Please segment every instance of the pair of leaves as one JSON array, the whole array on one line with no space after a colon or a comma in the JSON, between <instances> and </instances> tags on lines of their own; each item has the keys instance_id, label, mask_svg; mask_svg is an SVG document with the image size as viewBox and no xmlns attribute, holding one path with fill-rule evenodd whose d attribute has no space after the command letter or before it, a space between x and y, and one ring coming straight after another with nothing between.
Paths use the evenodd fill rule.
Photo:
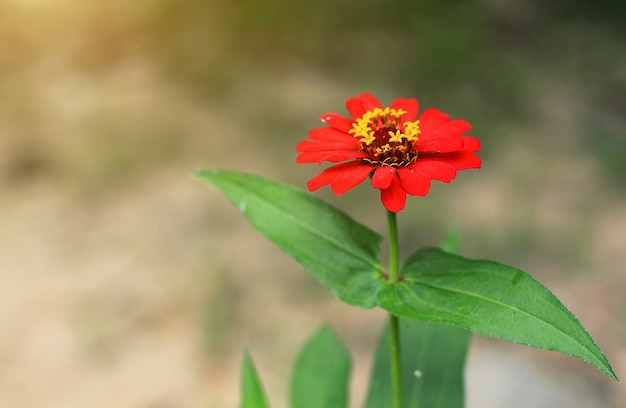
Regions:
<instances>
[{"instance_id":1,"label":"pair of leaves","mask_svg":"<svg viewBox=\"0 0 626 408\"><path fill-rule=\"evenodd\" d=\"M448 325L400 319L401 343L404 352L402 362L403 406L417 408L462 408L464 392L463 379L463 369L469 334L468 332ZM341 341L329 327L322 327L305 345L295 363L290 386L290 408L347 407L351 360L347 350ZM389 348L389 331L387 326L380 338L373 369L365 408L378 408L388 406L391 399ZM268 402L249 354L245 350L242 373L242 408L269 408Z\"/></svg>"},{"instance_id":2,"label":"pair of leaves","mask_svg":"<svg viewBox=\"0 0 626 408\"><path fill-rule=\"evenodd\" d=\"M407 259L401 271L402 280L390 285L384 280L382 267L377 259L381 237L342 212L301 190L256 176L228 171L212 170L195 172L197 178L218 188L248 219L256 229L302 265L307 271L341 300L352 305L369 308L377 305L398 316L413 320L445 323L488 336L503 339L538 348L557 351L583 359L613 379L617 378L605 356L579 322L551 292L526 273L496 262L471 260L433 248L420 249Z\"/></svg>"},{"instance_id":3,"label":"pair of leaves","mask_svg":"<svg viewBox=\"0 0 626 408\"><path fill-rule=\"evenodd\" d=\"M341 341L329 327L323 327L304 347L296 361L291 379L290 390L290 408L347 407L348 397L348 383L350 374L351 362L350 355ZM247 349L244 353L242 372L242 408L269 408L268 402Z\"/></svg>"}]
</instances>

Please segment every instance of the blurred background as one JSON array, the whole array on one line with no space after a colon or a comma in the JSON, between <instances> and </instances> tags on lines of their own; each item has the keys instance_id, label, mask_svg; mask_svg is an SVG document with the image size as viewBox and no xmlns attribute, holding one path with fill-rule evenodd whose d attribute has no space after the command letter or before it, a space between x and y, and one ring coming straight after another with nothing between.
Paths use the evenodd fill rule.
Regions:
<instances>
[{"instance_id":1,"label":"blurred background","mask_svg":"<svg viewBox=\"0 0 626 408\"><path fill-rule=\"evenodd\" d=\"M438 245L454 220L461 224L461 252L468 257L494 259L524 269L550 288L578 317L605 352L620 377L626 377L626 45L626 3L616 0L498 1L373 1L325 0L297 3L281 0L140 0L0 0L0 407L132 407L237 407L241 348L249 346L274 407L286 407L287 376L298 349L322 322L333 325L355 356L352 407L362 405L372 352L385 315L339 304L292 261L259 236L222 196L188 176L195 167L219 167L251 172L301 187L320 170L316 165L295 165L295 147L326 111L345 113L345 99L367 91L388 103L396 97L417 97L422 108L434 106L474 124L472 134L482 139L483 170L462 172L451 185L435 184L427 199L411 199L399 218L404 257L421 245ZM468 407L626 407L626 391L592 367L571 357L473 336L466 374ZM384 235L385 220L377 194L365 184L339 198L326 191L315 193Z\"/></svg>"}]
</instances>

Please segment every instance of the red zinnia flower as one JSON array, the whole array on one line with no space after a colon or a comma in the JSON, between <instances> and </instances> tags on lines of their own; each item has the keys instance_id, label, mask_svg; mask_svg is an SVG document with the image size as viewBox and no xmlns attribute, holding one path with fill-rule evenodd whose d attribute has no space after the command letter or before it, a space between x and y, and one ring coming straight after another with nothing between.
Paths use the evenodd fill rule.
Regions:
<instances>
[{"instance_id":1,"label":"red zinnia flower","mask_svg":"<svg viewBox=\"0 0 626 408\"><path fill-rule=\"evenodd\" d=\"M401 211L405 205L407 193L416 196L428 195L432 179L448 183L455 178L457 170L480 168L482 160L473 152L480 151L480 144L477 138L462 135L472 128L465 120L450 120L448 115L433 108L425 110L416 121L418 106L417 99L395 99L387 109L372 95L364 93L358 97L348 99L346 104L352 118L346 118L334 113L325 114L320 119L330 127L311 129L307 139L298 144L296 150L299 154L297 163L347 162L329 167L308 182L309 191L314 191L329 183L334 194L340 195L364 181L370 174L372 187L381 190L381 200L386 209L395 212Z\"/></svg>"}]
</instances>

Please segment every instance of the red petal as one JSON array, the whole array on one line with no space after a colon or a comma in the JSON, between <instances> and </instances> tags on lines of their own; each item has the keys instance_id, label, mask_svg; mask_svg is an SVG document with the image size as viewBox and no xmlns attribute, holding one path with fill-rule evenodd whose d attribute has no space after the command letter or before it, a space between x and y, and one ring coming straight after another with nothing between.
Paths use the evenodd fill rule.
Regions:
<instances>
[{"instance_id":1,"label":"red petal","mask_svg":"<svg viewBox=\"0 0 626 408\"><path fill-rule=\"evenodd\" d=\"M338 130L333 128L323 127L325 128L316 128L311 130L308 134L308 138L315 140L324 141L330 141L334 142L339 140L350 139L356 140L353 135Z\"/></svg>"},{"instance_id":2,"label":"red petal","mask_svg":"<svg viewBox=\"0 0 626 408\"><path fill-rule=\"evenodd\" d=\"M395 100L391 103L390 108L395 109L402 109L408 112L404 114L401 119L401 122L414 121L418 111L418 102L415 98L410 98L404 99L400 98Z\"/></svg>"},{"instance_id":3,"label":"red petal","mask_svg":"<svg viewBox=\"0 0 626 408\"><path fill-rule=\"evenodd\" d=\"M456 177L456 171L455 166L444 161L437 160L435 156L431 158L428 157L424 158L418 158L416 162L412 163L409 167L413 168L413 169L426 174L432 178L439 181L448 183Z\"/></svg>"},{"instance_id":4,"label":"red petal","mask_svg":"<svg viewBox=\"0 0 626 408\"><path fill-rule=\"evenodd\" d=\"M433 129L428 132L422 130L422 133L418 136L419 140L418 149L423 152L438 152L442 153L460 150L463 148L464 142L460 135L465 132L471 129L471 125L467 122L463 120L454 120L446 123Z\"/></svg>"},{"instance_id":5,"label":"red petal","mask_svg":"<svg viewBox=\"0 0 626 408\"><path fill-rule=\"evenodd\" d=\"M396 173L396 168L389 166L381 166L376 168L376 169L371 180L371 183L374 188L381 189L385 189L389 187L395 177Z\"/></svg>"},{"instance_id":6,"label":"red petal","mask_svg":"<svg viewBox=\"0 0 626 408\"><path fill-rule=\"evenodd\" d=\"M364 181L371 171L372 165L366 165L358 161L354 161L333 166L328 168L315 177L310 180L307 184L310 191L314 191L330 183L332 189L335 194L339 195Z\"/></svg>"},{"instance_id":7,"label":"red petal","mask_svg":"<svg viewBox=\"0 0 626 408\"><path fill-rule=\"evenodd\" d=\"M382 106L378 99L367 93L363 93L357 97L349 98L346 102L346 106L348 110L354 119L360 118L366 111L371 110L375 108L381 108Z\"/></svg>"},{"instance_id":8,"label":"red petal","mask_svg":"<svg viewBox=\"0 0 626 408\"><path fill-rule=\"evenodd\" d=\"M420 122L420 128L423 134L431 131L437 127L449 121L449 115L446 114L434 108L429 108L422 113L419 118Z\"/></svg>"},{"instance_id":9,"label":"red petal","mask_svg":"<svg viewBox=\"0 0 626 408\"><path fill-rule=\"evenodd\" d=\"M453 137L445 136L441 136L432 138L430 137L418 140L418 151L421 153L444 153L458 151L463 148L463 139L457 136Z\"/></svg>"},{"instance_id":10,"label":"red petal","mask_svg":"<svg viewBox=\"0 0 626 408\"><path fill-rule=\"evenodd\" d=\"M450 136L460 136L471 129L471 125L467 121L463 120L457 119L442 124L428 131L422 130L422 138L432 138Z\"/></svg>"},{"instance_id":11,"label":"red petal","mask_svg":"<svg viewBox=\"0 0 626 408\"><path fill-rule=\"evenodd\" d=\"M369 165L365 165L360 162L357 162L359 166L349 170L344 171L337 176L331 184L332 191L337 195L343 194L364 181L370 174L373 166Z\"/></svg>"},{"instance_id":12,"label":"red petal","mask_svg":"<svg viewBox=\"0 0 626 408\"><path fill-rule=\"evenodd\" d=\"M472 152L462 151L458 151L460 152L449 153L438 155L433 155L432 159L442 161L448 163L452 165L458 170L463 170L477 168L481 168L481 160L479 156Z\"/></svg>"},{"instance_id":13,"label":"red petal","mask_svg":"<svg viewBox=\"0 0 626 408\"><path fill-rule=\"evenodd\" d=\"M352 127L353 121L337 114L333 113L326 113L320 117L321 121L326 124L337 130L347 133Z\"/></svg>"},{"instance_id":14,"label":"red petal","mask_svg":"<svg viewBox=\"0 0 626 408\"><path fill-rule=\"evenodd\" d=\"M406 193L397 177L394 177L389 187L381 190L381 200L383 204L386 209L392 212L398 212L405 208L406 200Z\"/></svg>"},{"instance_id":15,"label":"red petal","mask_svg":"<svg viewBox=\"0 0 626 408\"><path fill-rule=\"evenodd\" d=\"M427 174L415 169L411 166L406 167L400 167L398 170L399 179L403 189L409 194L416 196L426 196L429 192L431 181L431 177Z\"/></svg>"},{"instance_id":16,"label":"red petal","mask_svg":"<svg viewBox=\"0 0 626 408\"><path fill-rule=\"evenodd\" d=\"M360 158L365 158L370 156L367 153L350 150L348 151L330 151L310 152L306 152L300 153L296 160L297 163L316 163L320 164L324 161L333 162L341 162L346 160Z\"/></svg>"},{"instance_id":17,"label":"red petal","mask_svg":"<svg viewBox=\"0 0 626 408\"><path fill-rule=\"evenodd\" d=\"M346 102L346 106L352 117L352 118L356 119L361 117L366 111L360 99L356 97L352 98L349 98Z\"/></svg>"},{"instance_id":18,"label":"red petal","mask_svg":"<svg viewBox=\"0 0 626 408\"><path fill-rule=\"evenodd\" d=\"M466 121L461 119L455 119L434 130L433 133L447 134L451 134L460 136L467 131L471 130L472 126Z\"/></svg>"},{"instance_id":19,"label":"red petal","mask_svg":"<svg viewBox=\"0 0 626 408\"><path fill-rule=\"evenodd\" d=\"M362 103L364 108L367 110L372 110L375 108L382 108L382 105L378 99L372 95L368 93L362 93L359 97Z\"/></svg>"},{"instance_id":20,"label":"red petal","mask_svg":"<svg viewBox=\"0 0 626 408\"><path fill-rule=\"evenodd\" d=\"M466 137L462 137L462 138L464 142L463 149L461 150L468 151L479 151L481 146L480 147L480 142L477 138L470 136L464 136Z\"/></svg>"},{"instance_id":21,"label":"red petal","mask_svg":"<svg viewBox=\"0 0 626 408\"><path fill-rule=\"evenodd\" d=\"M352 140L347 140L342 141L328 142L324 141L324 142L308 140L301 141L296 147L296 152L306 152L321 151L344 150L358 150L359 144L353 137ZM355 143L351 141L354 140L356 141L356 146Z\"/></svg>"}]
</instances>

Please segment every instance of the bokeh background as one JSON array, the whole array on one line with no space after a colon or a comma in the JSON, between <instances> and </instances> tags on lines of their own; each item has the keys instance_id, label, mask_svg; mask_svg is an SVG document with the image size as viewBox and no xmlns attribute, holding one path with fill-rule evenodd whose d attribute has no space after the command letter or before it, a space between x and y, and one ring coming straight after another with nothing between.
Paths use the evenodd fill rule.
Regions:
<instances>
[{"instance_id":1,"label":"bokeh background","mask_svg":"<svg viewBox=\"0 0 626 408\"><path fill-rule=\"evenodd\" d=\"M399 218L404 256L420 245L438 245L452 221L461 223L461 252L468 257L497 259L528 271L557 294L590 331L623 379L626 371L626 3L618 0L497 1L402 1L172 0L0 0L0 407L134 407L238 407L239 356L245 344L250 348L274 407L285 407L289 368L301 344L323 323L330 323L348 344L355 359L352 407L360 407L367 381L371 353L385 315L342 305L251 228L223 197L188 176L195 167L219 167L252 172L300 186L320 170L314 165L295 165L295 146L326 111L344 112L344 99L366 91L389 103L394 97L417 97L422 107L434 106L470 122L483 144L483 170L463 172L451 185L436 184L427 199L411 199ZM468 407L626 407L626 391L591 367L570 357L473 336L466 375ZM326 191L316 193L381 233L386 231L378 196L366 184L338 198Z\"/></svg>"}]
</instances>

